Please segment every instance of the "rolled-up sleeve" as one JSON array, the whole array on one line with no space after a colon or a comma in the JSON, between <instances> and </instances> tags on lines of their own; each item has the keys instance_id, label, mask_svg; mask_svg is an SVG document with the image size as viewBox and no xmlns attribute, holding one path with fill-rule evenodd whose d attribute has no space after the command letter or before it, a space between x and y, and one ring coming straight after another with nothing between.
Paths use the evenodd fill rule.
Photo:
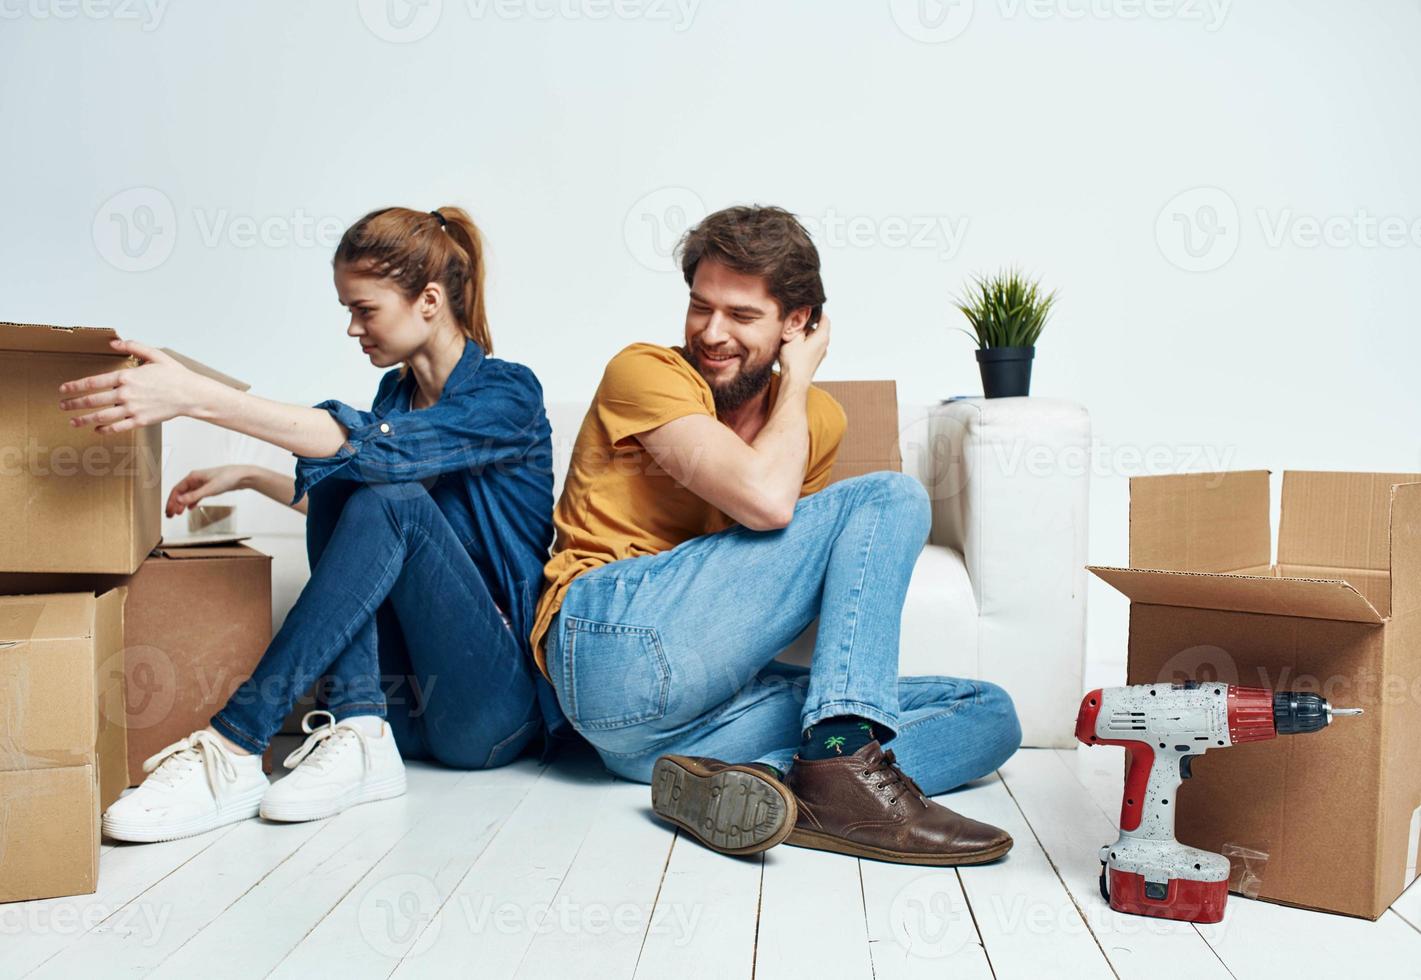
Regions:
<instances>
[{"instance_id":1,"label":"rolled-up sleeve","mask_svg":"<svg viewBox=\"0 0 1421 980\"><path fill-rule=\"evenodd\" d=\"M541 388L535 376L525 368L511 364L499 371L481 370L476 389L445 396L429 408L378 415L332 399L318 404L348 431L346 442L335 455L327 457L297 457L294 501L299 501L316 483L328 478L374 484L421 481L454 471L475 471L522 458L537 447L547 427Z\"/></svg>"}]
</instances>

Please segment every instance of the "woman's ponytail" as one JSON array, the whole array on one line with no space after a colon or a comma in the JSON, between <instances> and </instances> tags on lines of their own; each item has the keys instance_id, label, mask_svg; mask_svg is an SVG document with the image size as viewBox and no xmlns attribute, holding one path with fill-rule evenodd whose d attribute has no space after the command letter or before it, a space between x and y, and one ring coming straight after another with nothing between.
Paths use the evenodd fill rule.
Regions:
<instances>
[{"instance_id":1,"label":"woman's ponytail","mask_svg":"<svg viewBox=\"0 0 1421 980\"><path fill-rule=\"evenodd\" d=\"M394 282L411 301L431 282L439 282L445 289L451 312L461 332L488 354L494 353L484 302L484 249L481 233L469 215L460 207L447 206L429 212L396 207L377 210L366 215L344 232L333 259L335 264L346 264L362 273Z\"/></svg>"},{"instance_id":2,"label":"woman's ponytail","mask_svg":"<svg viewBox=\"0 0 1421 980\"><path fill-rule=\"evenodd\" d=\"M482 348L486 354L492 354L492 343L485 310L484 293L484 261L482 236L474 222L464 210L455 206L444 206L434 212L444 222L445 230L463 254L466 261L462 276L463 290L456 304L463 315L458 318L465 334Z\"/></svg>"}]
</instances>

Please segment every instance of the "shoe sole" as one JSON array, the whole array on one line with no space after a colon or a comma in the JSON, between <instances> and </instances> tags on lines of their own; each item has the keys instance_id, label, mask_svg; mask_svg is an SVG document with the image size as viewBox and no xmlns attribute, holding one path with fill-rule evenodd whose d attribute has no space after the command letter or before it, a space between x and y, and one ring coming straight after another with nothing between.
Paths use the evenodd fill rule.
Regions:
<instances>
[{"instance_id":1,"label":"shoe sole","mask_svg":"<svg viewBox=\"0 0 1421 980\"><path fill-rule=\"evenodd\" d=\"M270 805L263 801L258 814L264 819L276 822L297 823L330 818L351 807L401 796L406 793L406 778L401 772L398 777L362 787L354 798L342 800L334 804L323 802L319 805L301 802Z\"/></svg>"},{"instance_id":2,"label":"shoe sole","mask_svg":"<svg viewBox=\"0 0 1421 980\"><path fill-rule=\"evenodd\" d=\"M789 845L902 864L934 866L959 866L983 864L998 860L1011 850L1015 842L1010 838L1005 843L976 851L946 854L932 853L903 852L876 847L813 831L794 829L784 842Z\"/></svg>"},{"instance_id":3,"label":"shoe sole","mask_svg":"<svg viewBox=\"0 0 1421 980\"><path fill-rule=\"evenodd\" d=\"M102 820L102 833L114 840L130 843L155 843L181 839L199 835L244 820L256 817L260 806L261 795L254 795L250 801L242 800L230 801L222 806L217 813L176 825L158 826L127 823L105 815Z\"/></svg>"},{"instance_id":4,"label":"shoe sole","mask_svg":"<svg viewBox=\"0 0 1421 980\"><path fill-rule=\"evenodd\" d=\"M655 763L652 780L652 808L657 815L683 829L709 848L728 855L746 855L761 852L784 841L793 829L797 818L797 805L790 791L765 775L747 767L734 766L713 771L686 757L665 755Z\"/></svg>"}]
</instances>

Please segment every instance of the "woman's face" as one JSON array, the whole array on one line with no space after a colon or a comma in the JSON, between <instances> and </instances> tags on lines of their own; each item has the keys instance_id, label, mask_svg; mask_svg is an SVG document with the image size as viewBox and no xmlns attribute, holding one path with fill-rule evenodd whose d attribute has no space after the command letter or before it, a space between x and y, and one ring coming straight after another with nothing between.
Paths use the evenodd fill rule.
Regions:
<instances>
[{"instance_id":1,"label":"woman's face","mask_svg":"<svg viewBox=\"0 0 1421 980\"><path fill-rule=\"evenodd\" d=\"M442 289L434 283L412 301L388 280L373 277L351 270L347 265L338 263L333 272L339 302L351 312L347 335L357 339L373 366L385 368L403 363L429 342L434 330L434 314L442 303Z\"/></svg>"}]
</instances>

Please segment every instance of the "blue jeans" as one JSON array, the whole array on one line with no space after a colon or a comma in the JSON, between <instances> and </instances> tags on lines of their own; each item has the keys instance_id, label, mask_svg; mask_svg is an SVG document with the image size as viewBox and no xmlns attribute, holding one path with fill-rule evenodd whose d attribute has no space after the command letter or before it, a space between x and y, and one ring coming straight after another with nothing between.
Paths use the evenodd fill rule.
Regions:
<instances>
[{"instance_id":1,"label":"blue jeans","mask_svg":"<svg viewBox=\"0 0 1421 980\"><path fill-rule=\"evenodd\" d=\"M323 706L339 719L354 715L386 716L404 759L431 759L466 770L497 766L513 760L541 728L531 660L517 643L467 552L431 495L418 483L373 486L325 481L310 491L307 534L312 576L250 678L237 689L211 722L224 735L253 752L262 752L299 696L324 674Z\"/></svg>"},{"instance_id":2,"label":"blue jeans","mask_svg":"<svg viewBox=\"0 0 1421 980\"><path fill-rule=\"evenodd\" d=\"M584 573L572 582L547 637L547 664L564 711L576 729L594 745L608 769L625 778L648 782L656 757L668 753L703 755L735 762L760 761L787 771L805 728L831 716L856 715L872 720L906 772L931 795L946 791L998 768L1020 745L1020 727L1009 695L995 684L940 676L898 677L900 620L910 574L928 535L930 506L920 483L900 473L884 472L843 480L799 501L787 528L760 533L740 526L690 540L658 555L622 559ZM774 662L774 658L818 616L819 624L812 664L807 668Z\"/></svg>"}]
</instances>

